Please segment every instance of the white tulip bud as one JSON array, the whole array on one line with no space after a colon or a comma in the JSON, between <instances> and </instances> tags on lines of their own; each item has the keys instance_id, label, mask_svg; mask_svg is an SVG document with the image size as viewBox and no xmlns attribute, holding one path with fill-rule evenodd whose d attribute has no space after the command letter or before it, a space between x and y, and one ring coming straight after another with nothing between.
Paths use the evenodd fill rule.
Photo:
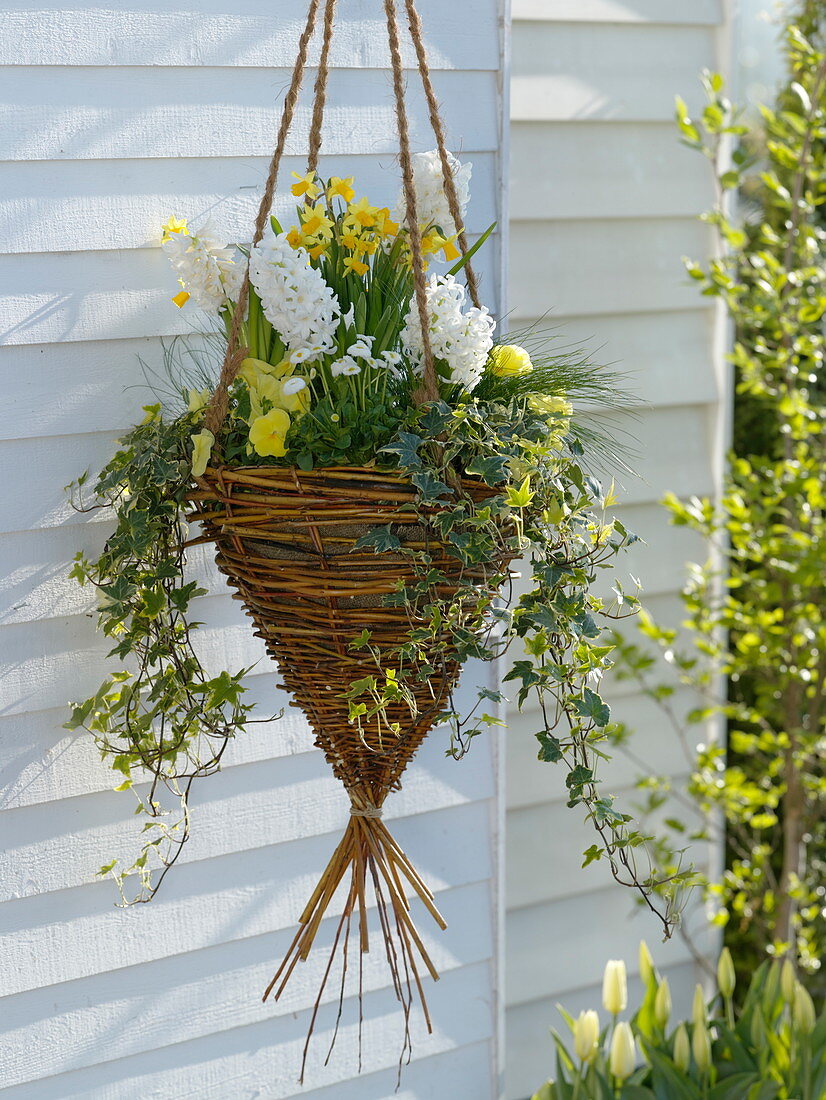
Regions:
<instances>
[{"instance_id":1,"label":"white tulip bud","mask_svg":"<svg viewBox=\"0 0 826 1100\"><path fill-rule=\"evenodd\" d=\"M673 1055L674 1062L676 1066L681 1072L686 1073L688 1070L690 1062L690 1046L688 1034L685 1025L681 1022L674 1036Z\"/></svg>"},{"instance_id":2,"label":"white tulip bud","mask_svg":"<svg viewBox=\"0 0 826 1100\"><path fill-rule=\"evenodd\" d=\"M692 1021L695 1026L700 1026L705 1027L707 1022L706 1003L703 989L701 985L697 984L695 988L692 1010Z\"/></svg>"},{"instance_id":3,"label":"white tulip bud","mask_svg":"<svg viewBox=\"0 0 826 1100\"><path fill-rule=\"evenodd\" d=\"M597 1012L593 1010L582 1010L573 1027L574 1048L576 1055L584 1062L590 1062L597 1053L600 1033L599 1020Z\"/></svg>"},{"instance_id":4,"label":"white tulip bud","mask_svg":"<svg viewBox=\"0 0 826 1100\"><path fill-rule=\"evenodd\" d=\"M637 1056L634 1036L630 1024L623 1021L616 1025L612 1038L609 1059L609 1068L614 1077L622 1081L632 1074L636 1066Z\"/></svg>"},{"instance_id":5,"label":"white tulip bud","mask_svg":"<svg viewBox=\"0 0 826 1100\"><path fill-rule=\"evenodd\" d=\"M692 1050L697 1068L701 1075L705 1076L710 1069L712 1056L710 1035L706 1025L694 1025L692 1040Z\"/></svg>"},{"instance_id":6,"label":"white tulip bud","mask_svg":"<svg viewBox=\"0 0 826 1100\"><path fill-rule=\"evenodd\" d=\"M720 955L717 968L718 988L725 999L731 999L735 988L736 978L733 962L729 949L725 947Z\"/></svg>"},{"instance_id":7,"label":"white tulip bud","mask_svg":"<svg viewBox=\"0 0 826 1100\"><path fill-rule=\"evenodd\" d=\"M803 985L798 981L795 986L793 1005L793 1016L796 1027L801 1034L808 1035L814 1030L816 1023L816 1011L811 997Z\"/></svg>"},{"instance_id":8,"label":"white tulip bud","mask_svg":"<svg viewBox=\"0 0 826 1100\"><path fill-rule=\"evenodd\" d=\"M658 987L654 1004L654 1013L655 1019L659 1027L664 1029L668 1022L672 1008L672 1003L669 986L667 978L663 978Z\"/></svg>"},{"instance_id":9,"label":"white tulip bud","mask_svg":"<svg viewBox=\"0 0 826 1100\"><path fill-rule=\"evenodd\" d=\"M627 976L624 961L620 960L609 960L605 968L603 982L603 1003L605 1008L611 1015L615 1016L624 1011L627 1005Z\"/></svg>"},{"instance_id":10,"label":"white tulip bud","mask_svg":"<svg viewBox=\"0 0 826 1100\"><path fill-rule=\"evenodd\" d=\"M654 963L652 957L645 941L640 941L639 952L639 967L641 979L646 986L656 979Z\"/></svg>"}]
</instances>

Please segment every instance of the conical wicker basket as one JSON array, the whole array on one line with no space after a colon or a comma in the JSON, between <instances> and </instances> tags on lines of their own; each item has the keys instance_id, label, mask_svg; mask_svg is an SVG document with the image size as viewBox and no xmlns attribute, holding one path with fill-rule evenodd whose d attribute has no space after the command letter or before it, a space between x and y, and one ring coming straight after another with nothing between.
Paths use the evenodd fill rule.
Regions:
<instances>
[{"instance_id":1,"label":"conical wicker basket","mask_svg":"<svg viewBox=\"0 0 826 1100\"><path fill-rule=\"evenodd\" d=\"M365 885L371 879L397 994L408 1010L412 988L417 988L427 1016L416 959L422 960L434 979L438 977L410 917L407 894L414 891L443 928L430 892L380 819L386 795L399 788L402 774L436 720L460 670L450 652L425 682L412 669L403 670L399 678L409 699L388 705L383 713L359 725L350 721L346 692L355 681L397 668L397 652L415 622L408 607L385 606L384 598L402 582L416 583L414 564L402 553L354 549L361 536L387 524L404 547L426 551L447 582L442 594L447 600L460 583L496 587L507 564L501 560L468 571L445 547L430 520L439 510L416 507L417 491L404 476L371 468L330 468L312 471L261 466L244 468L208 468L192 494L193 514L217 546L217 563L252 618L289 691L310 722L318 745L350 796L351 818L342 840L305 909L293 945L265 995L280 995L298 959L306 958L334 892L350 872L349 891L338 934L357 909L362 952L369 950ZM464 479L462 495L479 504L496 492L478 480ZM371 652L351 645L366 628Z\"/></svg>"}]
</instances>

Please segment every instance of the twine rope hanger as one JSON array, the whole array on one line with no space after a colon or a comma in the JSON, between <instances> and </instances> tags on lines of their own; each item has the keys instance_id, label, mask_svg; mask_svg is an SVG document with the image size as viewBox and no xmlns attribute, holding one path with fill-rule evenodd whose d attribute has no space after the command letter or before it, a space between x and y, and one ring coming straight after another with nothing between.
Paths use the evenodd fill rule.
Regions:
<instances>
[{"instance_id":1,"label":"twine rope hanger","mask_svg":"<svg viewBox=\"0 0 826 1100\"><path fill-rule=\"evenodd\" d=\"M439 396L438 381L430 339L427 306L427 284L413 173L396 0L384 0L393 82L406 222L409 233L415 298L422 331L423 359L423 379L413 398L418 403L436 400ZM297 55L282 112L276 141L255 223L251 247L257 245L263 237L272 205L279 171L306 69L309 45L317 25L321 0L310 0L306 22L299 40ZM430 75L420 18L414 0L404 0L409 32L412 40L442 169L443 186L461 254L467 256L468 245L440 112ZM241 344L241 330L248 303L250 283L249 264L247 259L244 276L232 317L220 376L205 413L204 426L216 437L227 415L230 388L249 350ZM314 98L309 142L308 171L316 171L322 139L323 118L329 73L329 55L335 20L336 0L325 0L322 44L314 87ZM473 304L481 309L477 278L468 259L464 266L467 289Z\"/></svg>"}]
</instances>

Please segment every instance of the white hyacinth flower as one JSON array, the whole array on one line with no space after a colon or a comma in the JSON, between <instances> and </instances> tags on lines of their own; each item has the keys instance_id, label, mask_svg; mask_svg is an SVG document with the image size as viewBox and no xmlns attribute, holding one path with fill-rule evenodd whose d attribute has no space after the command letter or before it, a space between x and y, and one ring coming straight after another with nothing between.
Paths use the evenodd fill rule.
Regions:
<instances>
[{"instance_id":1,"label":"white hyacinth flower","mask_svg":"<svg viewBox=\"0 0 826 1100\"><path fill-rule=\"evenodd\" d=\"M162 248L177 273L180 282L195 304L207 310L216 312L238 297L244 273L244 264L238 261L235 247L229 245L217 236L209 220L198 233L170 232L162 243Z\"/></svg>"},{"instance_id":2,"label":"white hyacinth flower","mask_svg":"<svg viewBox=\"0 0 826 1100\"><path fill-rule=\"evenodd\" d=\"M438 225L446 236L451 236L457 232L450 210L444 188L443 170L440 155L436 149L426 152L413 154L412 161L414 186L416 195L417 213L420 227ZM453 154L447 153L456 189L461 215L463 222L470 197L470 183L473 165L469 162L461 163ZM400 195L397 205L397 220L403 221L406 207L404 196Z\"/></svg>"},{"instance_id":3,"label":"white hyacinth flower","mask_svg":"<svg viewBox=\"0 0 826 1100\"><path fill-rule=\"evenodd\" d=\"M434 357L445 362L450 370L449 381L471 391L482 375L493 340L495 322L486 307L464 309L466 298L465 288L451 275L431 275L427 285L427 307L430 343ZM417 364L416 373L422 373L424 351L421 327L417 305L412 299L401 335L403 345Z\"/></svg>"},{"instance_id":4,"label":"white hyacinth flower","mask_svg":"<svg viewBox=\"0 0 826 1100\"><path fill-rule=\"evenodd\" d=\"M318 270L310 265L307 253L302 249L292 249L285 234L276 234L271 229L252 250L250 260L250 278L261 300L265 315L287 347L287 356L294 362L305 362L317 359L336 348L335 334L341 318L338 300Z\"/></svg>"}]
</instances>

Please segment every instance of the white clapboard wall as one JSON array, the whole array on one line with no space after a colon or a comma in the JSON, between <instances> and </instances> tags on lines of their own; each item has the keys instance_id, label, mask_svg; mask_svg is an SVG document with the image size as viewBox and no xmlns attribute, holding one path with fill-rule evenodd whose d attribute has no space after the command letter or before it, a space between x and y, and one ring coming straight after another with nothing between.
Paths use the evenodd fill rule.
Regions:
<instances>
[{"instance_id":1,"label":"white clapboard wall","mask_svg":"<svg viewBox=\"0 0 826 1100\"><path fill-rule=\"evenodd\" d=\"M103 677L106 645L95 633L93 600L65 577L75 551L100 547L110 525L105 517L72 513L61 488L87 467L98 468L148 400L138 360L159 363L160 338L187 331L192 322L170 303L177 285L159 248L160 225L172 214L199 224L209 215L229 239L248 239L307 0L224 0L148 5L132 0L64 5L56 0L0 0L0 471L0 1096L14 1100L243 1100L251 1097L377 1100L394 1094L403 1025L378 951L371 952L365 971L363 1066L359 1077L356 1001L348 997L333 1059L323 1064L336 1016L332 987L320 1014L305 1088L296 1083L301 1050L322 968L322 954L298 970L282 1003L261 1005L260 994L289 941L298 914L345 826L348 807L298 712L252 729L228 749L222 774L203 781L194 793L193 840L151 905L117 909L114 886L94 875L111 857L135 852L134 802L98 759L90 738L62 731L67 701L89 693ZM495 1097L499 1090L499 844L496 745L483 745L461 764L445 758L446 735L436 732L409 770L403 791L387 803L392 827L435 893L450 929L438 935L419 911L420 930L443 978L426 986L435 1033L413 1018L413 1062L404 1070L399 1098ZM435 80L452 146L474 163L473 233L501 216L504 0L419 1ZM373 200L395 201L395 127L381 0L342 2L332 58L322 170L355 177ZM193 556L210 592L200 602L200 648L213 667L257 663L249 683L264 716L283 706L275 672L202 552ZM487 302L500 302L500 238L493 240L480 267ZM309 110L304 95L282 176L303 167ZM433 147L414 71L408 79L415 147ZM291 202L283 181L276 209L286 216ZM331 939L330 921L321 930L321 947Z\"/></svg>"},{"instance_id":2,"label":"white clapboard wall","mask_svg":"<svg viewBox=\"0 0 826 1100\"><path fill-rule=\"evenodd\" d=\"M712 242L697 216L713 198L704 159L680 146L673 118L675 93L697 104L701 69L720 67L727 49L725 11L718 0L514 0L512 41L509 305L515 329L552 311L544 324L559 325L567 341L585 341L597 359L629 372L629 387L639 395L638 419L628 427L637 440L639 478L623 480L618 515L647 542L621 562L622 576L640 576L652 614L671 625L679 616L678 594L688 559L703 560L704 549L669 523L659 500L667 489L682 495L713 493L720 477L725 400L717 315L685 277L681 256L706 257ZM600 1006L599 984L605 960L624 957L633 976L637 971L637 944L643 936L670 979L677 1004L685 1004L698 972L680 937L661 945L657 923L637 908L631 895L614 885L602 863L581 870L582 850L592 842L579 812L568 810L561 770L536 761L536 715L510 712L507 739L506 917L507 1093L509 1100L529 1096L553 1070L553 1051L547 1028L563 1024L554 1006L560 1001L571 1011ZM603 688L615 716L636 731L630 748L653 772L684 776L687 761L656 708L627 685L608 681ZM630 806L638 765L620 754L606 772L608 790ZM682 692L673 701L679 711L690 704Z\"/></svg>"}]
</instances>

